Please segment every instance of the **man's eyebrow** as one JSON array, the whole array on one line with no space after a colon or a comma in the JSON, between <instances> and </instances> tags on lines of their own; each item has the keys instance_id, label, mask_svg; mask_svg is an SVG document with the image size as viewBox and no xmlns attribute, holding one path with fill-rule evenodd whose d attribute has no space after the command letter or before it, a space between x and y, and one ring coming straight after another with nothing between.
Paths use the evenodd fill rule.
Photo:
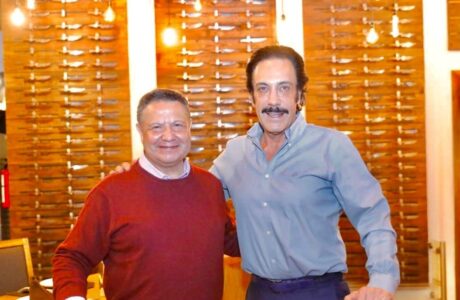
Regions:
<instances>
[{"instance_id":1,"label":"man's eyebrow","mask_svg":"<svg viewBox=\"0 0 460 300\"><path fill-rule=\"evenodd\" d=\"M284 80L282 81L274 82L275 85L284 84L291 84L295 85L295 82L293 82L288 80ZM258 82L254 84L256 85L271 85L271 83L263 81L262 82Z\"/></svg>"}]
</instances>

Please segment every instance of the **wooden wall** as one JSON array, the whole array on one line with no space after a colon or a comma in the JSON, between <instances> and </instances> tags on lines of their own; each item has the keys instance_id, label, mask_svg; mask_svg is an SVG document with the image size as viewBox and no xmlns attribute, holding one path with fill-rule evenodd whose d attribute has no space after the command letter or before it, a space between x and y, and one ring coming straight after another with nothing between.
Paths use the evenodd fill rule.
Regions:
<instances>
[{"instance_id":1,"label":"wooden wall","mask_svg":"<svg viewBox=\"0 0 460 300\"><path fill-rule=\"evenodd\" d=\"M104 22L102 15L107 6L107 1L82 0L77 2L71 1L37 1L37 8L29 11L23 6L27 22L21 27L13 27L9 21L9 15L14 7L14 1L2 1L5 77L7 106L8 166L10 174L11 207L10 211L11 237L29 237L35 273L39 277L50 277L50 260L56 247L65 237L78 215L88 191L113 168L121 162L130 160L131 152L127 50L126 1L112 1L117 16L114 23Z\"/></svg>"},{"instance_id":2,"label":"wooden wall","mask_svg":"<svg viewBox=\"0 0 460 300\"><path fill-rule=\"evenodd\" d=\"M400 262L402 284L428 284L428 245L426 183L425 126L423 14L421 0L343 1L318 0L312 1L304 0L303 5L305 53L307 69L310 79L307 97L307 120L312 123L338 129L346 133L354 142L371 172L380 182L391 208L393 225L398 235L398 255ZM361 246L359 237L348 221L344 217L339 225L347 246L349 270L348 279L359 282L367 282L367 273L364 267L366 256ZM373 24L380 37L374 45L366 41L366 35ZM391 20L395 13L399 18L400 35L391 36L392 27Z\"/></svg>"}]
</instances>

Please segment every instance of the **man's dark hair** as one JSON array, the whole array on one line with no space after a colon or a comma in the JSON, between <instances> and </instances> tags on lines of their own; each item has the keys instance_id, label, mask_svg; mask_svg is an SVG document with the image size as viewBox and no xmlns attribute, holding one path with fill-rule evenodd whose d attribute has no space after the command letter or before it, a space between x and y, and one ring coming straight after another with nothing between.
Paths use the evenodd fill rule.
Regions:
<instances>
[{"instance_id":1,"label":"man's dark hair","mask_svg":"<svg viewBox=\"0 0 460 300\"><path fill-rule=\"evenodd\" d=\"M285 59L289 60L292 64L295 70L297 82L297 89L300 93L301 97L301 104L303 104L305 91L304 88L308 81L308 77L306 74L304 60L296 51L291 48L286 46L276 45L271 45L259 49L253 53L248 64L246 68L246 86L248 91L252 96L254 89L252 81L252 77L254 70L259 62L269 59L276 58Z\"/></svg>"},{"instance_id":2,"label":"man's dark hair","mask_svg":"<svg viewBox=\"0 0 460 300\"><path fill-rule=\"evenodd\" d=\"M177 102L181 103L186 109L189 115L190 112L187 99L180 93L174 90L157 88L145 94L140 100L137 109L137 122L140 123L142 113L144 110L150 103L162 101Z\"/></svg>"}]
</instances>

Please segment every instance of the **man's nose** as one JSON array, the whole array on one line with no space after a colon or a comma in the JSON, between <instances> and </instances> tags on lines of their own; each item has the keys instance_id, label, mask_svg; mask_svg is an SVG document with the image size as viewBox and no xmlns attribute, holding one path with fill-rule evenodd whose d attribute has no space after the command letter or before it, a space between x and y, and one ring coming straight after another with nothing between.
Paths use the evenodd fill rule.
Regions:
<instances>
[{"instance_id":1,"label":"man's nose","mask_svg":"<svg viewBox=\"0 0 460 300\"><path fill-rule=\"evenodd\" d=\"M165 126L162 134L162 138L166 140L172 139L174 135L173 129L172 129L170 125L166 125L168 126Z\"/></svg>"},{"instance_id":2,"label":"man's nose","mask_svg":"<svg viewBox=\"0 0 460 300\"><path fill-rule=\"evenodd\" d=\"M279 95L278 95L276 87L271 87L270 90L268 97L268 104L272 105L276 105L279 104Z\"/></svg>"}]
</instances>

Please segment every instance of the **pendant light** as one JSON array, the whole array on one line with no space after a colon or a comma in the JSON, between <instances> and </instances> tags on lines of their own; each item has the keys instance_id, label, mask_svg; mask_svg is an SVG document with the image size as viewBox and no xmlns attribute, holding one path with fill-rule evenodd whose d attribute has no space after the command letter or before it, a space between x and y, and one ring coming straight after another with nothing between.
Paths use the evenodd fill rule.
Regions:
<instances>
[{"instance_id":1,"label":"pendant light","mask_svg":"<svg viewBox=\"0 0 460 300\"><path fill-rule=\"evenodd\" d=\"M177 30L173 27L171 26L170 17L170 11L169 0L168 2L168 23L167 27L163 30L161 35L163 43L164 44L168 47L170 47L175 46L178 42L178 37Z\"/></svg>"},{"instance_id":2,"label":"pendant light","mask_svg":"<svg viewBox=\"0 0 460 300\"><path fill-rule=\"evenodd\" d=\"M365 37L367 43L371 44L375 44L378 40L379 39L379 35L375 27L375 25L373 11L371 11L371 16L370 27ZM366 3L362 6L367 10L368 8L367 3Z\"/></svg>"},{"instance_id":3,"label":"pendant light","mask_svg":"<svg viewBox=\"0 0 460 300\"><path fill-rule=\"evenodd\" d=\"M104 13L103 12L103 17L106 22L114 22L116 16L114 10L113 11L111 0L108 1L108 6Z\"/></svg>"},{"instance_id":4,"label":"pendant light","mask_svg":"<svg viewBox=\"0 0 460 300\"><path fill-rule=\"evenodd\" d=\"M366 35L366 41L370 44L374 44L378 41L379 37L379 36L375 28L375 25L373 21L370 24L370 28Z\"/></svg>"},{"instance_id":5,"label":"pendant light","mask_svg":"<svg viewBox=\"0 0 460 300\"><path fill-rule=\"evenodd\" d=\"M18 0L16 0L15 3L15 7L13 11L10 16L10 19L13 25L18 26L18 27L23 25L25 21L25 17L24 13L21 9L19 5Z\"/></svg>"}]
</instances>

